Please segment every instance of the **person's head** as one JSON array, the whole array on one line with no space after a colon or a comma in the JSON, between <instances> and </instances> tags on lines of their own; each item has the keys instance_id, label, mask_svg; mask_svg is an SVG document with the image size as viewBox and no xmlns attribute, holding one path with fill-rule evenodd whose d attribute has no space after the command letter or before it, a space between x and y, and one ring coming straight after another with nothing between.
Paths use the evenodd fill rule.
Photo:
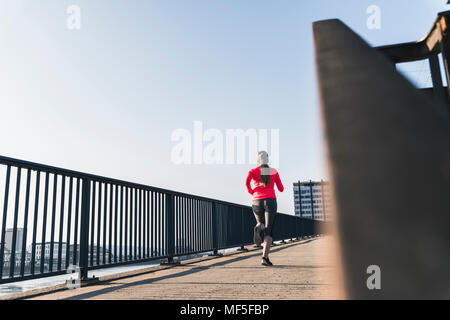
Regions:
<instances>
[{"instance_id":1,"label":"person's head","mask_svg":"<svg viewBox=\"0 0 450 320\"><path fill-rule=\"evenodd\" d=\"M259 151L257 154L257 161L258 165L268 165L269 161L268 153L265 151Z\"/></svg>"},{"instance_id":2,"label":"person's head","mask_svg":"<svg viewBox=\"0 0 450 320\"><path fill-rule=\"evenodd\" d=\"M260 164L260 179L261 183L265 186L269 186L268 185L270 181L270 173L269 164L268 166L269 160L268 153L265 151L259 151L257 155L257 162L259 166Z\"/></svg>"}]
</instances>

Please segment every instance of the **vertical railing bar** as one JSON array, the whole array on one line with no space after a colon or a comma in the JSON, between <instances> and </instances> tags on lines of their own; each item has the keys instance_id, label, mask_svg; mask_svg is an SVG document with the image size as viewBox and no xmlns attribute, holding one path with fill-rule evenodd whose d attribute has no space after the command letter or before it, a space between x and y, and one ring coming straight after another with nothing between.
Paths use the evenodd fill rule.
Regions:
<instances>
[{"instance_id":1,"label":"vertical railing bar","mask_svg":"<svg viewBox=\"0 0 450 320\"><path fill-rule=\"evenodd\" d=\"M26 245L28 225L29 200L30 192L31 173L31 169L27 169L26 195L25 198L25 206L23 224L22 250L21 255L21 259L20 274L23 278L25 269L26 249Z\"/></svg>"},{"instance_id":2,"label":"vertical railing bar","mask_svg":"<svg viewBox=\"0 0 450 320\"><path fill-rule=\"evenodd\" d=\"M141 251L140 253L141 247L141 198L141 190L139 189L138 188L136 197L137 199L137 209L135 209L135 212L137 212L136 218L135 227L137 226L137 231L135 234L135 240L137 237L136 243L137 249L135 249L137 252L135 259L141 259Z\"/></svg>"},{"instance_id":3,"label":"vertical railing bar","mask_svg":"<svg viewBox=\"0 0 450 320\"><path fill-rule=\"evenodd\" d=\"M91 181L83 178L82 183L82 191L80 229L80 257L79 262L81 279L87 279L88 275L89 255L89 226L90 220L95 214L95 199L91 202ZM95 195L95 181L92 181L92 188L93 190L92 195L93 199ZM93 240L91 234L91 251L92 249L92 244ZM95 221L92 219L92 225ZM91 232L93 235L93 231L91 228ZM91 252L91 260L92 258L92 250Z\"/></svg>"},{"instance_id":4,"label":"vertical railing bar","mask_svg":"<svg viewBox=\"0 0 450 320\"><path fill-rule=\"evenodd\" d=\"M146 258L150 258L150 203L149 199L150 195L150 191L146 190L145 191L145 226L146 230L145 235L145 254Z\"/></svg>"},{"instance_id":5,"label":"vertical railing bar","mask_svg":"<svg viewBox=\"0 0 450 320\"><path fill-rule=\"evenodd\" d=\"M174 213L173 218L174 228L174 232L173 237L174 235L173 241L174 245L174 249L173 253L176 254L178 254L177 250L178 246L178 211L177 213L178 208L177 203L178 205L178 198L176 195L172 195L173 197L173 207Z\"/></svg>"},{"instance_id":6,"label":"vertical railing bar","mask_svg":"<svg viewBox=\"0 0 450 320\"><path fill-rule=\"evenodd\" d=\"M125 187L125 227L124 232L125 230L124 239L124 257L125 261L128 261L128 187Z\"/></svg>"},{"instance_id":7,"label":"vertical railing bar","mask_svg":"<svg viewBox=\"0 0 450 320\"><path fill-rule=\"evenodd\" d=\"M26 255L25 257L27 241L28 223L28 211L30 202L30 187L31 175L31 171L29 168L27 171L27 184L25 194L25 209L23 217L23 224L22 245L22 251L20 257L20 274L23 278L23 276L25 272L25 261Z\"/></svg>"},{"instance_id":8,"label":"vertical railing bar","mask_svg":"<svg viewBox=\"0 0 450 320\"><path fill-rule=\"evenodd\" d=\"M57 187L58 176L57 174L53 174L54 180L53 187L52 208L51 228L50 245L49 269L49 273L53 271L53 263L54 245L55 221L56 217Z\"/></svg>"},{"instance_id":9,"label":"vertical railing bar","mask_svg":"<svg viewBox=\"0 0 450 320\"><path fill-rule=\"evenodd\" d=\"M182 196L178 196L178 200L179 204L178 203L179 217L179 252L181 255L184 251L184 239L183 224L184 226L183 217L183 198Z\"/></svg>"},{"instance_id":10,"label":"vertical railing bar","mask_svg":"<svg viewBox=\"0 0 450 320\"><path fill-rule=\"evenodd\" d=\"M154 216L155 209L154 204L155 206L155 200L154 193L155 192L151 191L151 231L152 229L151 236L151 249L150 247L151 253L151 257L155 256L154 255L155 239L155 220L156 220Z\"/></svg>"},{"instance_id":11,"label":"vertical railing bar","mask_svg":"<svg viewBox=\"0 0 450 320\"><path fill-rule=\"evenodd\" d=\"M142 259L145 259L146 247L146 220L145 216L146 196L146 191L143 189L141 189L141 232L142 236L141 241L141 255Z\"/></svg>"},{"instance_id":12,"label":"vertical railing bar","mask_svg":"<svg viewBox=\"0 0 450 320\"><path fill-rule=\"evenodd\" d=\"M96 181L92 181L92 197L90 217L91 217L90 226L91 233L90 236L90 254L89 265L92 266L94 265L94 250L95 224L96 194Z\"/></svg>"},{"instance_id":13,"label":"vertical railing bar","mask_svg":"<svg viewBox=\"0 0 450 320\"><path fill-rule=\"evenodd\" d=\"M184 200L183 196L180 196L179 199L180 220L180 253L184 253L185 249L185 240L184 227L185 223L184 218L185 218L184 209Z\"/></svg>"},{"instance_id":14,"label":"vertical railing bar","mask_svg":"<svg viewBox=\"0 0 450 320\"><path fill-rule=\"evenodd\" d=\"M129 228L130 235L129 239L130 243L130 260L135 260L136 256L136 245L132 245L136 243L136 239L134 238L135 232L133 234L133 230L136 231L135 225L136 219L136 203L137 205L136 198L136 190L137 189L133 188L130 191L130 230Z\"/></svg>"},{"instance_id":15,"label":"vertical railing bar","mask_svg":"<svg viewBox=\"0 0 450 320\"><path fill-rule=\"evenodd\" d=\"M34 214L33 225L32 244L31 261L30 272L33 276L34 274L35 262L36 246L37 228L39 203L40 183L40 171L36 171L36 178L35 197L35 201Z\"/></svg>"},{"instance_id":16,"label":"vertical railing bar","mask_svg":"<svg viewBox=\"0 0 450 320\"><path fill-rule=\"evenodd\" d=\"M65 268L67 269L69 265L70 261L70 240L71 232L72 212L72 208L73 204L72 200L73 196L73 177L69 177L69 188L68 209L67 225L66 238L66 263Z\"/></svg>"},{"instance_id":17,"label":"vertical railing bar","mask_svg":"<svg viewBox=\"0 0 450 320\"><path fill-rule=\"evenodd\" d=\"M162 256L164 255L164 211L163 198L163 194L161 193L158 194L159 204L159 238L158 236L159 242L159 255Z\"/></svg>"},{"instance_id":18,"label":"vertical railing bar","mask_svg":"<svg viewBox=\"0 0 450 320\"><path fill-rule=\"evenodd\" d=\"M159 256L160 256L160 239L159 241L160 235L160 229L159 225L160 223L160 219L159 214L160 216L160 208L159 210L160 203L159 198L159 194L157 191L155 194L155 199L156 201L155 206L156 204L155 210L156 216L155 214L156 224L155 226L156 230L155 240L156 250L156 255Z\"/></svg>"},{"instance_id":19,"label":"vertical railing bar","mask_svg":"<svg viewBox=\"0 0 450 320\"><path fill-rule=\"evenodd\" d=\"M202 243L202 250L205 250L207 247L207 223L206 225L207 220L206 207L205 201L202 200L202 225L203 230Z\"/></svg>"},{"instance_id":20,"label":"vertical railing bar","mask_svg":"<svg viewBox=\"0 0 450 320\"><path fill-rule=\"evenodd\" d=\"M161 217L160 221L161 225L161 234L160 238L161 244L161 255L165 255L166 252L165 251L166 248L165 243L165 210L164 194L162 193L160 193L160 199L161 213Z\"/></svg>"},{"instance_id":21,"label":"vertical railing bar","mask_svg":"<svg viewBox=\"0 0 450 320\"><path fill-rule=\"evenodd\" d=\"M210 249L209 232L209 209L208 202L204 201L203 203L205 222L204 220L204 225L205 231L204 238L205 248L203 249L207 250Z\"/></svg>"},{"instance_id":22,"label":"vertical railing bar","mask_svg":"<svg viewBox=\"0 0 450 320\"><path fill-rule=\"evenodd\" d=\"M147 258L151 257L150 256L150 239L151 235L150 224L150 191L147 190L146 193L146 197L147 209L146 213L147 217Z\"/></svg>"},{"instance_id":23,"label":"vertical railing bar","mask_svg":"<svg viewBox=\"0 0 450 320\"><path fill-rule=\"evenodd\" d=\"M165 223L165 217L164 212L165 208L164 203L164 194L162 193L159 194L160 200L160 215L161 213L160 220L160 241L161 247L160 245L161 250L160 255L164 255L165 253L165 240L164 242L165 236L165 227L164 229Z\"/></svg>"},{"instance_id":24,"label":"vertical railing bar","mask_svg":"<svg viewBox=\"0 0 450 320\"><path fill-rule=\"evenodd\" d=\"M65 195L65 180L66 178L63 174L62 179L61 199L60 208L60 221L59 236L58 251L58 255L57 270L60 271L61 269L62 248L63 230L64 224L63 226L64 219L64 215Z\"/></svg>"},{"instance_id":25,"label":"vertical railing bar","mask_svg":"<svg viewBox=\"0 0 450 320\"><path fill-rule=\"evenodd\" d=\"M138 191L136 187L134 190L134 251L134 260L138 259L137 258L137 248L138 244L137 240L138 234Z\"/></svg>"},{"instance_id":26,"label":"vertical railing bar","mask_svg":"<svg viewBox=\"0 0 450 320\"><path fill-rule=\"evenodd\" d=\"M120 186L120 233L119 240L120 238L119 255L119 261L122 262L123 255L122 251L123 253L123 186Z\"/></svg>"},{"instance_id":27,"label":"vertical railing bar","mask_svg":"<svg viewBox=\"0 0 450 320\"><path fill-rule=\"evenodd\" d=\"M202 243L202 250L204 250L208 247L207 244L207 221L206 206L205 201L202 200L201 202L202 206L202 226L203 230Z\"/></svg>"},{"instance_id":28,"label":"vertical railing bar","mask_svg":"<svg viewBox=\"0 0 450 320\"><path fill-rule=\"evenodd\" d=\"M17 168L16 186L15 205L13 223L13 231L11 248L10 257L10 268L9 277L12 278L14 277L15 265L16 250L17 230L18 219L19 209L20 191L21 179L21 167Z\"/></svg>"},{"instance_id":29,"label":"vertical railing bar","mask_svg":"<svg viewBox=\"0 0 450 320\"><path fill-rule=\"evenodd\" d=\"M194 220L192 206L193 199L191 198L189 198L189 204L188 202L189 210L189 220L190 218L189 229L190 247L192 252L195 252L194 237Z\"/></svg>"},{"instance_id":30,"label":"vertical railing bar","mask_svg":"<svg viewBox=\"0 0 450 320\"><path fill-rule=\"evenodd\" d=\"M198 201L199 215L199 228L200 226L199 238L200 250L203 250L204 246L203 238L204 236L204 230L203 221L204 223L203 216L203 205L202 200L200 200Z\"/></svg>"},{"instance_id":31,"label":"vertical railing bar","mask_svg":"<svg viewBox=\"0 0 450 320\"><path fill-rule=\"evenodd\" d=\"M73 265L77 265L78 261L78 232L79 220L80 200L80 178L77 178L76 190L75 201L75 209L74 230L74 241L73 254L72 263Z\"/></svg>"},{"instance_id":32,"label":"vertical railing bar","mask_svg":"<svg viewBox=\"0 0 450 320\"><path fill-rule=\"evenodd\" d=\"M46 234L47 216L48 206L48 201L49 177L49 172L46 172L45 189L44 199L43 218L42 237L41 248L41 252L40 273L44 273L45 257L46 246L45 242Z\"/></svg>"},{"instance_id":33,"label":"vertical railing bar","mask_svg":"<svg viewBox=\"0 0 450 320\"><path fill-rule=\"evenodd\" d=\"M135 203L135 192L133 194L133 189L136 190L133 188L131 188L130 191L130 215L129 234L129 252L130 260L133 260L133 252L135 257L135 253L133 249L133 221L134 223L133 217L134 219L133 211Z\"/></svg>"},{"instance_id":34,"label":"vertical railing bar","mask_svg":"<svg viewBox=\"0 0 450 320\"><path fill-rule=\"evenodd\" d=\"M204 236L204 250L208 250L210 249L209 234L209 210L208 203L205 201L203 201L203 205L204 223L204 231L205 229Z\"/></svg>"},{"instance_id":35,"label":"vertical railing bar","mask_svg":"<svg viewBox=\"0 0 450 320\"><path fill-rule=\"evenodd\" d=\"M179 219L180 223L180 233L179 235L180 239L179 244L180 242L180 253L184 253L184 218L183 201L183 197L181 196L179 196L179 207L180 215Z\"/></svg>"},{"instance_id":36,"label":"vertical railing bar","mask_svg":"<svg viewBox=\"0 0 450 320\"><path fill-rule=\"evenodd\" d=\"M241 244L241 248L244 249L244 242L245 244L244 233L245 230L244 225L244 209L245 208L241 207L241 235L240 233L241 239L240 237Z\"/></svg>"},{"instance_id":37,"label":"vertical railing bar","mask_svg":"<svg viewBox=\"0 0 450 320\"><path fill-rule=\"evenodd\" d=\"M101 222L102 224L101 214L102 196L102 192L103 188L102 187L103 183L99 180L98 195L98 200L97 219L97 229L96 258L96 265L100 265L100 251L101 231Z\"/></svg>"},{"instance_id":38,"label":"vertical railing bar","mask_svg":"<svg viewBox=\"0 0 450 320\"><path fill-rule=\"evenodd\" d=\"M115 201L114 220L114 262L117 262L117 249L118 245L117 240L118 226L117 228L118 221L117 216L118 218L118 185L115 185L115 197L114 201Z\"/></svg>"},{"instance_id":39,"label":"vertical railing bar","mask_svg":"<svg viewBox=\"0 0 450 320\"><path fill-rule=\"evenodd\" d=\"M106 235L107 227L106 229L107 223L107 218L108 190L108 185L105 181L104 194L104 199L103 218L103 224L102 251L102 258L103 264L106 264Z\"/></svg>"},{"instance_id":40,"label":"vertical railing bar","mask_svg":"<svg viewBox=\"0 0 450 320\"><path fill-rule=\"evenodd\" d=\"M197 252L197 220L195 208L195 200L193 197L191 202L192 218L192 247L194 248L194 252Z\"/></svg>"},{"instance_id":41,"label":"vertical railing bar","mask_svg":"<svg viewBox=\"0 0 450 320\"><path fill-rule=\"evenodd\" d=\"M9 195L10 177L11 168L8 164L7 169L5 187L4 203L3 212L2 228L0 246L0 279L4 278L3 277L4 252L6 232L6 224L7 220L8 204Z\"/></svg>"},{"instance_id":42,"label":"vertical railing bar","mask_svg":"<svg viewBox=\"0 0 450 320\"><path fill-rule=\"evenodd\" d=\"M139 191L139 252L138 250L139 255L139 259L142 259L142 253L143 245L144 233L142 229L142 218L143 220L142 213L142 207L143 195L143 191L141 188Z\"/></svg>"},{"instance_id":43,"label":"vertical railing bar","mask_svg":"<svg viewBox=\"0 0 450 320\"><path fill-rule=\"evenodd\" d=\"M144 243L145 243L144 248L144 254L145 258L149 258L149 219L148 214L149 210L148 199L148 190L144 190L144 196L145 194L144 202L144 206L145 210L144 215L145 219L144 220L145 236Z\"/></svg>"},{"instance_id":44,"label":"vertical railing bar","mask_svg":"<svg viewBox=\"0 0 450 320\"><path fill-rule=\"evenodd\" d=\"M202 244L203 227L202 224L202 213L201 204L201 200L197 200L197 205L198 229L198 251L200 251L203 249Z\"/></svg>"},{"instance_id":45,"label":"vertical railing bar","mask_svg":"<svg viewBox=\"0 0 450 320\"><path fill-rule=\"evenodd\" d=\"M204 250L207 250L209 247L209 239L208 235L209 229L208 221L209 217L208 212L208 206L207 202L203 201L203 210L204 222L203 220L204 228L204 238L203 236L204 242Z\"/></svg>"},{"instance_id":46,"label":"vertical railing bar","mask_svg":"<svg viewBox=\"0 0 450 320\"><path fill-rule=\"evenodd\" d=\"M112 243L113 223L113 194L114 196L113 187L114 187L113 184L110 184L109 187L109 194L110 196L109 201L109 231L108 236L109 234L109 250L108 261L111 265L112 261L112 254L113 250Z\"/></svg>"},{"instance_id":47,"label":"vertical railing bar","mask_svg":"<svg viewBox=\"0 0 450 320\"><path fill-rule=\"evenodd\" d=\"M177 200L176 204L177 210L176 208L177 216L177 232L176 236L177 242L176 241L177 254L181 254L182 252L182 209L181 204L182 206L182 201L181 196L178 195L176 196Z\"/></svg>"},{"instance_id":48,"label":"vertical railing bar","mask_svg":"<svg viewBox=\"0 0 450 320\"><path fill-rule=\"evenodd\" d=\"M205 250L209 250L210 248L210 243L209 230L210 232L209 223L209 217L210 219L209 212L209 203L205 201L204 202L203 204L204 208L204 212L205 222L204 220L205 226L205 246Z\"/></svg>"},{"instance_id":49,"label":"vertical railing bar","mask_svg":"<svg viewBox=\"0 0 450 320\"><path fill-rule=\"evenodd\" d=\"M198 252L198 216L197 203L197 199L193 198L193 205L194 227L193 231L194 241L194 251Z\"/></svg>"},{"instance_id":50,"label":"vertical railing bar","mask_svg":"<svg viewBox=\"0 0 450 320\"><path fill-rule=\"evenodd\" d=\"M185 252L189 252L190 243L189 242L189 226L190 222L189 217L188 202L188 198L186 197L185 196L183 200L184 202L183 207L184 205L185 227L184 225L185 232L184 240L185 244Z\"/></svg>"},{"instance_id":51,"label":"vertical railing bar","mask_svg":"<svg viewBox=\"0 0 450 320\"><path fill-rule=\"evenodd\" d=\"M214 228L215 226L213 222L213 209L214 203L212 202L210 202L209 210L210 214L209 222L210 224L210 233L211 249L215 250L214 249L214 235L215 237Z\"/></svg>"},{"instance_id":52,"label":"vertical railing bar","mask_svg":"<svg viewBox=\"0 0 450 320\"><path fill-rule=\"evenodd\" d=\"M196 205L195 210L196 208L197 226L197 233L196 231L197 237L197 251L200 251L201 249L201 242L202 228L201 217L201 213L200 200L196 199Z\"/></svg>"},{"instance_id":53,"label":"vertical railing bar","mask_svg":"<svg viewBox=\"0 0 450 320\"><path fill-rule=\"evenodd\" d=\"M185 241L186 247L185 251L188 252L193 251L191 250L190 235L190 222L191 224L190 217L189 203L190 199L187 197L184 198L184 202L185 220L186 218L185 227Z\"/></svg>"},{"instance_id":54,"label":"vertical railing bar","mask_svg":"<svg viewBox=\"0 0 450 320\"><path fill-rule=\"evenodd\" d=\"M198 208L198 200L196 199L195 198L193 203L194 207L193 206L194 213L194 222L195 220L194 229L194 235L195 247L195 251L199 251L199 220L198 213L199 215Z\"/></svg>"},{"instance_id":55,"label":"vertical railing bar","mask_svg":"<svg viewBox=\"0 0 450 320\"><path fill-rule=\"evenodd\" d=\"M159 202L159 238L158 236L159 242L159 254L161 257L164 253L164 243L163 239L164 233L163 227L164 223L164 209L162 201L163 197L163 194L161 193L158 194Z\"/></svg>"},{"instance_id":56,"label":"vertical railing bar","mask_svg":"<svg viewBox=\"0 0 450 320\"><path fill-rule=\"evenodd\" d=\"M190 226L191 222L190 215L190 208L189 206L190 198L186 197L185 196L184 203L186 219L185 231L186 231L185 235L186 251L187 252L193 251L192 250L191 241L190 236L191 238L191 232Z\"/></svg>"},{"instance_id":57,"label":"vertical railing bar","mask_svg":"<svg viewBox=\"0 0 450 320\"><path fill-rule=\"evenodd\" d=\"M214 210L214 203L212 202L208 202L209 206L209 235L211 250L213 251L215 250L214 241L215 243L214 238L215 234L214 229L215 225L214 224L214 220L213 216Z\"/></svg>"},{"instance_id":58,"label":"vertical railing bar","mask_svg":"<svg viewBox=\"0 0 450 320\"><path fill-rule=\"evenodd\" d=\"M162 218L163 223L162 228L163 238L162 236L163 244L163 249L164 247L163 253L164 255L168 255L168 241L167 226L168 224L167 215L164 213L167 212L167 194L163 192L162 196L163 216L163 220Z\"/></svg>"}]
</instances>

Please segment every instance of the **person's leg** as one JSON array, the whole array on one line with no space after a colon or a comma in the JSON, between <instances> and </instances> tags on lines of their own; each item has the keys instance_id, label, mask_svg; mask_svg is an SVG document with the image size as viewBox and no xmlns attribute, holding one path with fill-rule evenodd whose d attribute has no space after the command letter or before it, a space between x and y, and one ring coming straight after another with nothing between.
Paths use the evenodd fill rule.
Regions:
<instances>
[{"instance_id":1,"label":"person's leg","mask_svg":"<svg viewBox=\"0 0 450 320\"><path fill-rule=\"evenodd\" d=\"M263 257L268 258L269 253L272 242L272 237L270 236L265 236L263 244Z\"/></svg>"},{"instance_id":2,"label":"person's leg","mask_svg":"<svg viewBox=\"0 0 450 320\"><path fill-rule=\"evenodd\" d=\"M254 215L257 223L254 229L254 243L258 246L260 246L263 241L262 236L261 234L264 229L265 220L264 213L264 208L261 204L261 201L259 201L255 200L252 206Z\"/></svg>"},{"instance_id":3,"label":"person's leg","mask_svg":"<svg viewBox=\"0 0 450 320\"><path fill-rule=\"evenodd\" d=\"M275 217L277 210L277 204L275 199L268 199L265 203L265 217L266 225L265 223L266 230L266 234L264 238L263 253L263 257L268 258L273 239L272 237L275 218Z\"/></svg>"}]
</instances>

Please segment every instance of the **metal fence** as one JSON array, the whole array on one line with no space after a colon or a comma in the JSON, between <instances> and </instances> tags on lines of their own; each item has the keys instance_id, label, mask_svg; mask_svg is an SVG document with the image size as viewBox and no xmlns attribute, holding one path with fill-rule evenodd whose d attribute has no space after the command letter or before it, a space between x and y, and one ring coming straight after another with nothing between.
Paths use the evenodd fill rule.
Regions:
<instances>
[{"instance_id":1,"label":"metal fence","mask_svg":"<svg viewBox=\"0 0 450 320\"><path fill-rule=\"evenodd\" d=\"M448 83L450 79L450 39L448 29L450 21L450 11L445 11L439 13L429 32L423 39L416 41L376 47L376 49L384 55L395 65L400 63L418 61L427 59L429 64L431 78L433 86L432 88L426 88L421 90L434 98L434 102L440 104L442 110L444 115L448 116L450 111L450 93ZM442 73L444 73L447 84L444 87ZM442 59L443 70L441 71L439 55Z\"/></svg>"},{"instance_id":2,"label":"metal fence","mask_svg":"<svg viewBox=\"0 0 450 320\"><path fill-rule=\"evenodd\" d=\"M210 252L252 244L255 221L251 207L173 191L24 161L0 156L0 202L3 206L0 218L1 235L0 242L0 283L10 282L63 274L72 266L79 266L83 278L87 277L88 270L161 259L172 261L174 257ZM321 222L284 214L278 214L274 231L274 241L314 236Z\"/></svg>"}]
</instances>

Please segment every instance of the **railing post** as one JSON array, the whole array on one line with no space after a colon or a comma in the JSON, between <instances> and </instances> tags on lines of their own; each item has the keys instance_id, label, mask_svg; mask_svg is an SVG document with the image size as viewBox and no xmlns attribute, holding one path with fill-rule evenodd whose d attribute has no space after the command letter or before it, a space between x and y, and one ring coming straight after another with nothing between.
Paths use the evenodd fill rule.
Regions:
<instances>
[{"instance_id":1,"label":"railing post","mask_svg":"<svg viewBox=\"0 0 450 320\"><path fill-rule=\"evenodd\" d=\"M241 245L240 249L237 250L242 251L248 251L248 250L244 245L244 231L245 233L244 226L244 209L242 206L241 211Z\"/></svg>"},{"instance_id":2,"label":"railing post","mask_svg":"<svg viewBox=\"0 0 450 320\"><path fill-rule=\"evenodd\" d=\"M211 203L212 207L212 211L211 209L212 215L212 239L213 243L212 248L213 246L213 252L210 256L218 256L222 255L218 253L218 239L219 235L218 228L217 209L217 205L216 201Z\"/></svg>"},{"instance_id":3,"label":"railing post","mask_svg":"<svg viewBox=\"0 0 450 320\"><path fill-rule=\"evenodd\" d=\"M80 234L80 256L79 260L80 274L80 279L85 281L88 277L88 265L89 243L89 230L90 196L90 180L84 179L82 181L82 196L81 211Z\"/></svg>"},{"instance_id":4,"label":"railing post","mask_svg":"<svg viewBox=\"0 0 450 320\"><path fill-rule=\"evenodd\" d=\"M168 258L167 264L173 264L174 262L173 256L175 252L175 216L174 195L172 194L166 194L165 203L166 210L165 214L166 214L166 250L167 248L166 254Z\"/></svg>"},{"instance_id":5,"label":"railing post","mask_svg":"<svg viewBox=\"0 0 450 320\"><path fill-rule=\"evenodd\" d=\"M214 201L212 204L212 214L213 232L213 247L214 251L213 252L214 254L218 254L218 232L217 213L217 205Z\"/></svg>"}]
</instances>

